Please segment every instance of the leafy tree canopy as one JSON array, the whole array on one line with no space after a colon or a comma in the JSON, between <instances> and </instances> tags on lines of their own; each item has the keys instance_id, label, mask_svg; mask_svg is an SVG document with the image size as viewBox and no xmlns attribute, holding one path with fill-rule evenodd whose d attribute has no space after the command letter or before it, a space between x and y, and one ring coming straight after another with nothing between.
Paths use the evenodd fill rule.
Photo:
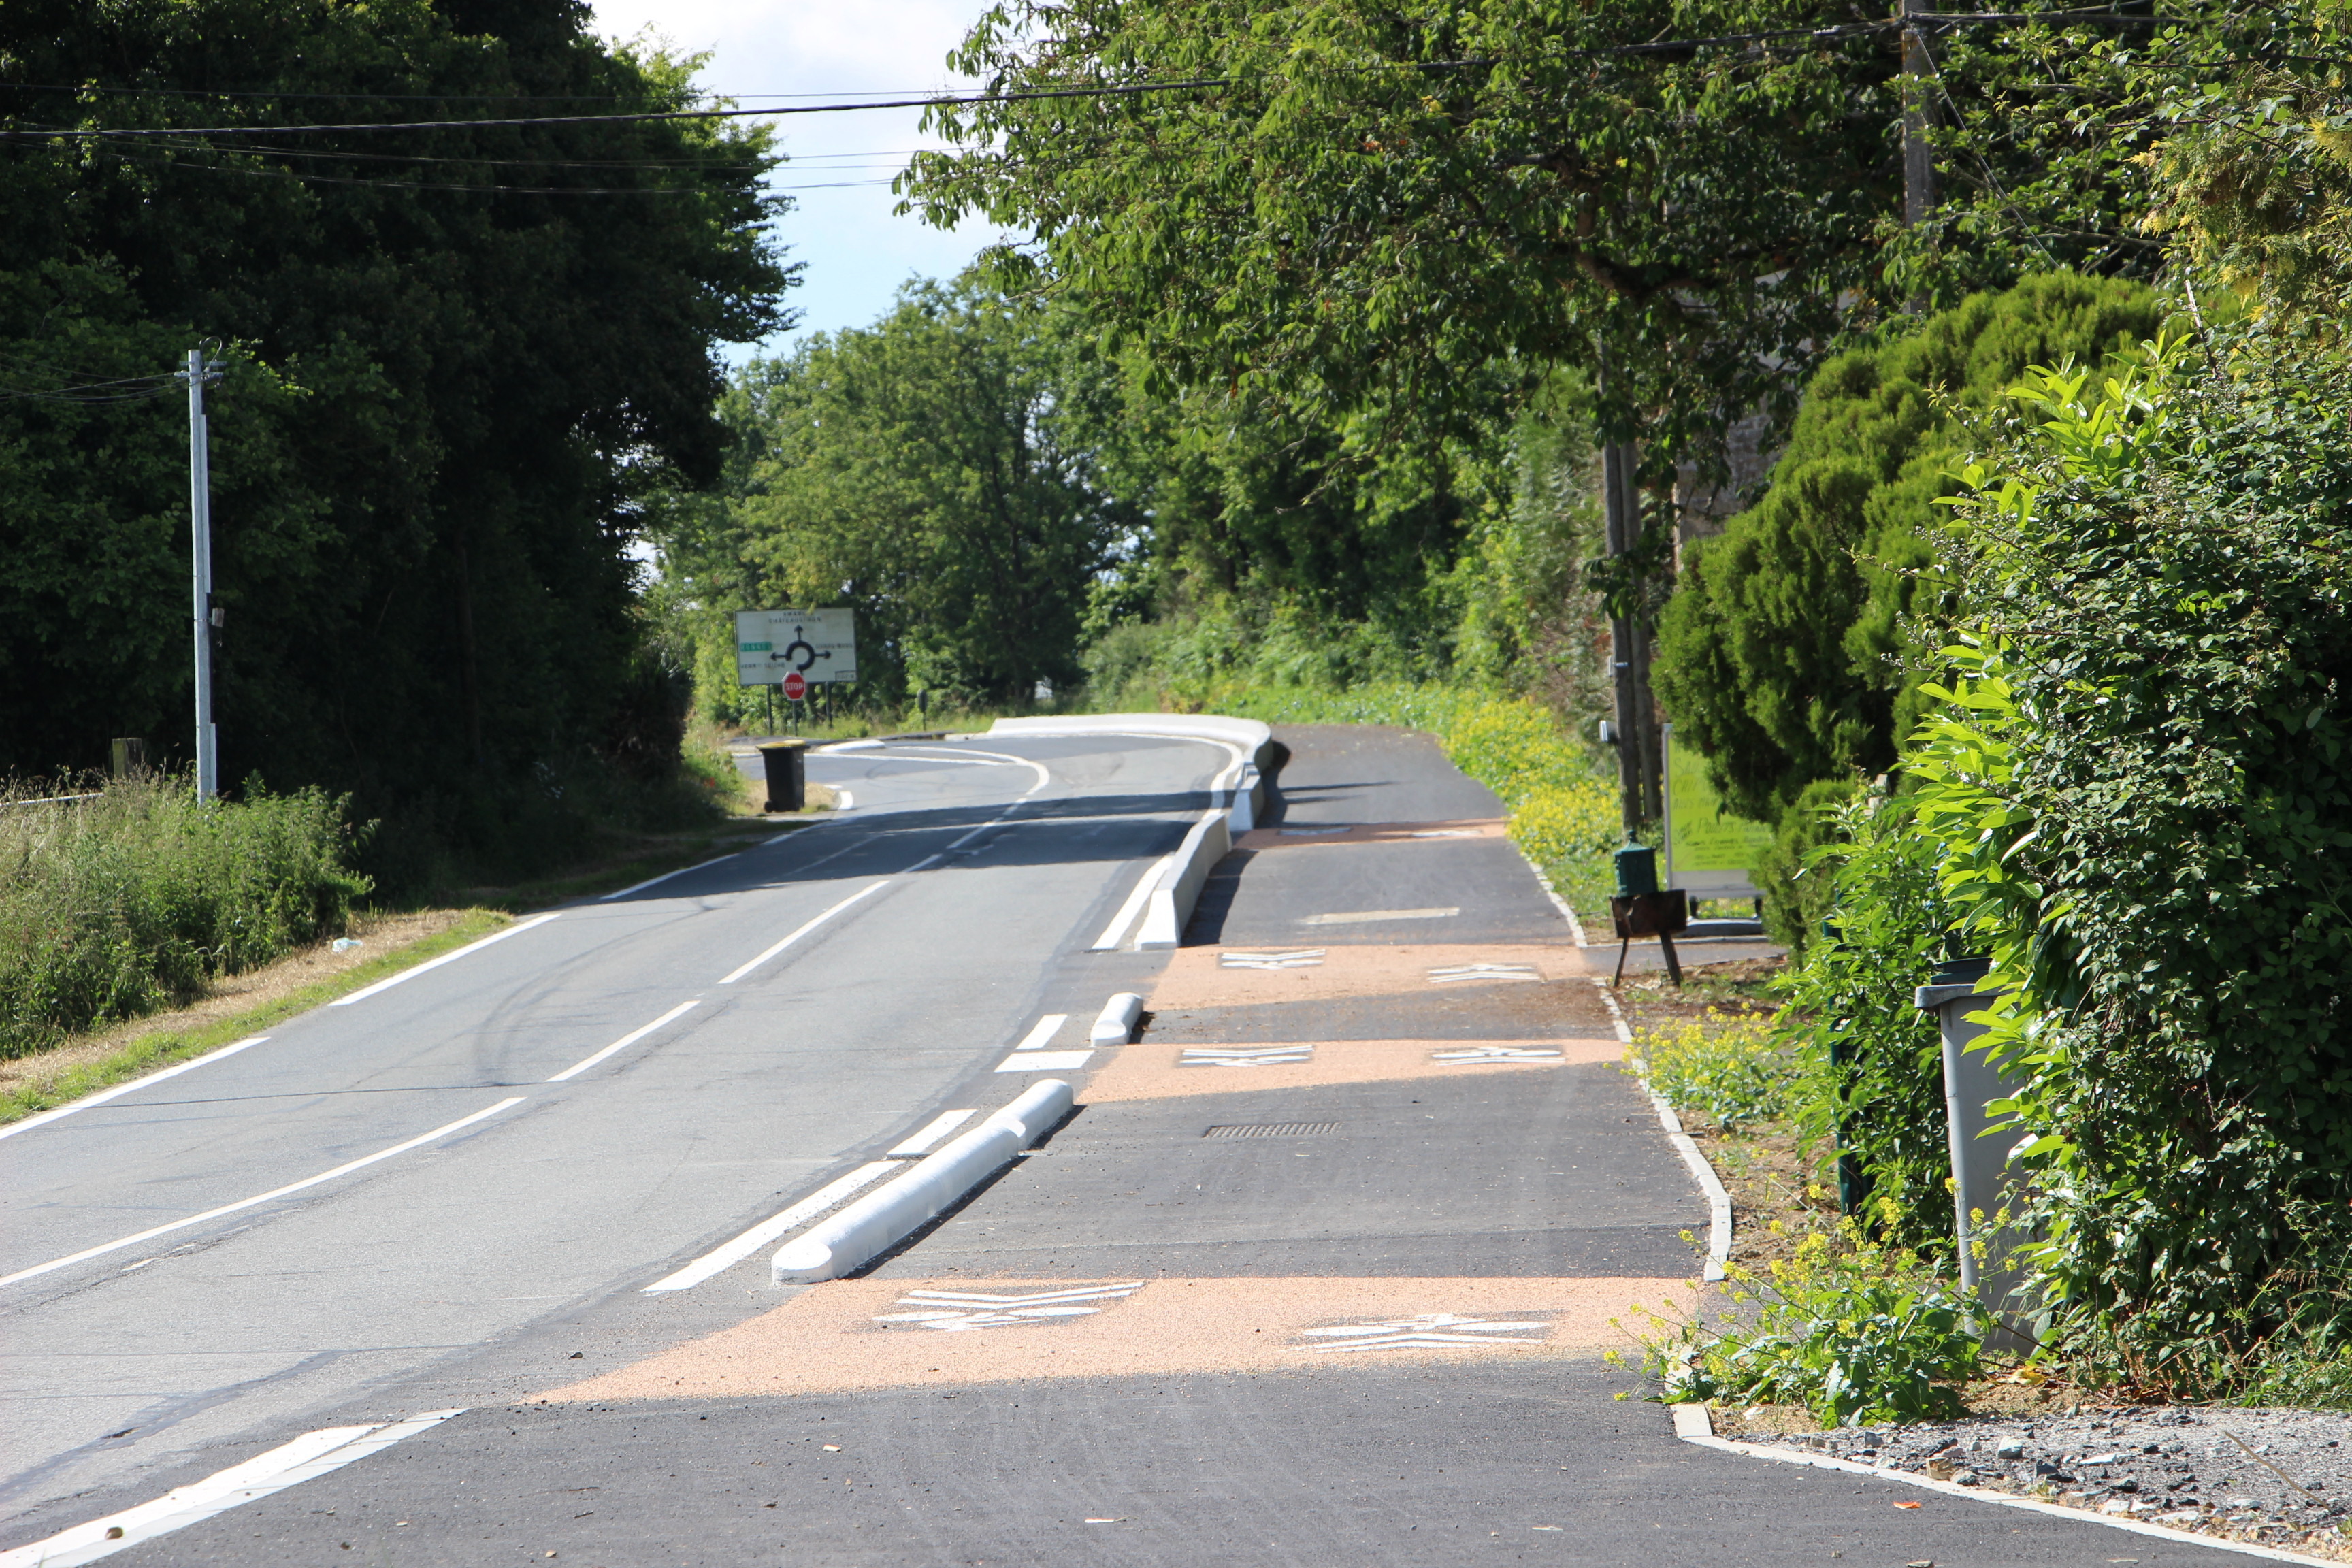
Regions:
<instances>
[{"instance_id":1,"label":"leafy tree canopy","mask_svg":"<svg viewBox=\"0 0 2352 1568\"><path fill-rule=\"evenodd\" d=\"M186 422L166 375L198 340L217 343L226 379L211 392L223 773L359 789L364 810L486 842L515 780L583 764L630 731L630 665L640 657L626 549L651 486L714 476L723 450L711 344L773 331L790 274L763 232L777 208L756 184L773 161L761 136L681 122L320 132L295 128L328 122L670 110L688 100L688 65L597 44L572 0L13 0L0 14L0 522L11 571L0 586L0 768L45 769L100 762L110 735L145 734L184 757L188 732ZM160 135L185 127L252 128L262 134ZM148 132L95 140L61 132Z\"/></svg>"}]
</instances>

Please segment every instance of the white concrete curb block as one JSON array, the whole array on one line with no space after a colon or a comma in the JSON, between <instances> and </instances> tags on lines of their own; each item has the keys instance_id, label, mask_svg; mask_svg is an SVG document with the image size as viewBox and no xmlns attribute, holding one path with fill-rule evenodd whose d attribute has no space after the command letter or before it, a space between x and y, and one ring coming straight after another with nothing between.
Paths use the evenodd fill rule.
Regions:
<instances>
[{"instance_id":1,"label":"white concrete curb block","mask_svg":"<svg viewBox=\"0 0 2352 1568\"><path fill-rule=\"evenodd\" d=\"M775 1253L771 1276L778 1284L818 1281L840 1278L875 1258L947 1209L1066 1116L1073 1105L1072 1087L1058 1079L1037 1082L992 1116Z\"/></svg>"},{"instance_id":2,"label":"white concrete curb block","mask_svg":"<svg viewBox=\"0 0 2352 1568\"><path fill-rule=\"evenodd\" d=\"M1175 854L1174 862L1150 894L1135 945L1139 949L1174 948L1180 945L1182 933L1211 869L1230 851L1232 841L1226 812L1212 808L1194 825Z\"/></svg>"},{"instance_id":3,"label":"white concrete curb block","mask_svg":"<svg viewBox=\"0 0 2352 1568\"><path fill-rule=\"evenodd\" d=\"M1199 741L1224 746L1234 755L1233 764L1218 775L1212 787L1213 804L1230 812L1229 831L1236 834L1253 829L1265 805L1265 784L1260 773L1272 757L1272 730L1262 721L1206 715L1128 713L999 719L988 733L1013 736L1142 735Z\"/></svg>"},{"instance_id":4,"label":"white concrete curb block","mask_svg":"<svg viewBox=\"0 0 2352 1568\"><path fill-rule=\"evenodd\" d=\"M1127 1045L1131 1040L1134 1028L1142 1010L1143 999L1139 994L1119 992L1108 999L1090 1029L1089 1041L1097 1047Z\"/></svg>"}]
</instances>

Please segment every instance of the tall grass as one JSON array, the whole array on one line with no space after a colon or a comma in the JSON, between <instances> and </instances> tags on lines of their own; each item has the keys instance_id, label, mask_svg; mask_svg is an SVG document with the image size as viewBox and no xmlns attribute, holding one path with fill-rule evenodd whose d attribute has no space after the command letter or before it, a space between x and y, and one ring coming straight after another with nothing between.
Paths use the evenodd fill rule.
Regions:
<instances>
[{"instance_id":1,"label":"tall grass","mask_svg":"<svg viewBox=\"0 0 2352 1568\"><path fill-rule=\"evenodd\" d=\"M152 776L111 782L91 798L45 804L31 800L42 791L21 785L0 792L0 1057L18 1057L57 1044L68 1034L191 999L212 979L250 967L341 930L371 882L348 868L353 838L343 800L313 789L279 796L255 788L245 800L198 805L185 784Z\"/></svg>"}]
</instances>

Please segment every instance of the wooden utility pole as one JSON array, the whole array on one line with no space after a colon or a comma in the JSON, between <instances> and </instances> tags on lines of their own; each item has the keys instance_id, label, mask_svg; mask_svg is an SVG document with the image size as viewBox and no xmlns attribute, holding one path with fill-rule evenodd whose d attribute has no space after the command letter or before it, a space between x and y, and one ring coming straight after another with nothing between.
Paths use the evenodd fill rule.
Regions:
<instances>
[{"instance_id":1,"label":"wooden utility pole","mask_svg":"<svg viewBox=\"0 0 2352 1568\"><path fill-rule=\"evenodd\" d=\"M1935 163L1927 131L1935 121L1935 68L1927 45L1929 31L1915 24L1904 26L1902 37L1904 128L1905 223L1914 227L1931 218L1937 205ZM1906 17L1936 15L1935 0L1899 0L1898 16Z\"/></svg>"},{"instance_id":2,"label":"wooden utility pole","mask_svg":"<svg viewBox=\"0 0 2352 1568\"><path fill-rule=\"evenodd\" d=\"M1611 623L1612 664L1622 824L1627 837L1633 840L1660 822L1663 813L1660 732L1650 678L1650 627L1635 605L1632 616L1612 616ZM1613 558L1633 552L1642 542L1644 521L1639 488L1637 447L1632 443L1611 443L1602 448L1602 476L1607 552Z\"/></svg>"}]
</instances>

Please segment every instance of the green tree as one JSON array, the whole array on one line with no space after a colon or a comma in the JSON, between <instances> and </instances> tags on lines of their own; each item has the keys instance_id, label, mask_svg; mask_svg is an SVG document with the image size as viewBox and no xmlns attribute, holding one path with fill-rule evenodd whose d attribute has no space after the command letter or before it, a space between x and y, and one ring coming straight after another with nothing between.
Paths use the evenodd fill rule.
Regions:
<instances>
[{"instance_id":1,"label":"green tree","mask_svg":"<svg viewBox=\"0 0 2352 1568\"><path fill-rule=\"evenodd\" d=\"M0 585L0 768L96 763L111 734L144 734L186 754L186 422L170 398L111 402L100 383L167 373L197 340L219 342L230 369L213 396L223 775L346 788L395 826L377 842L394 858L452 839L519 851L564 837L568 777L595 775L644 732L641 633L627 550L648 491L714 477L722 449L712 343L760 337L786 320L777 302L792 277L762 231L778 209L757 183L774 160L762 137L693 122L476 125L393 132L304 130L342 121L483 121L530 111L670 111L693 99L686 64L599 45L572 0L397 0L361 7L338 0L29 0L0 9L0 536L13 570Z\"/></svg>"},{"instance_id":2,"label":"green tree","mask_svg":"<svg viewBox=\"0 0 2352 1568\"><path fill-rule=\"evenodd\" d=\"M1076 682L1080 627L1091 584L1143 519L1105 485L1103 447L1118 409L1118 373L1068 313L1009 301L971 285L915 284L875 327L814 336L784 360L756 363L740 377L728 404L740 445L731 500L681 510L662 533L677 592L704 606L700 640L723 650L725 612L762 604L854 607L860 615L860 682L885 699L919 689L1001 701L1024 698L1038 680ZM732 688L732 660L705 658L704 679Z\"/></svg>"},{"instance_id":3,"label":"green tree","mask_svg":"<svg viewBox=\"0 0 2352 1568\"><path fill-rule=\"evenodd\" d=\"M2152 292L2137 283L2055 274L2030 279L2004 293L1979 295L1879 345L1835 355L1815 374L1764 500L1732 520L1723 534L1686 548L1678 587L1662 619L1654 676L1663 705L1707 758L1711 781L1729 808L1757 821L1776 822L1811 782L1886 772L1916 706L1904 656L1923 582L1932 581L1943 522L1937 499L1955 492L1970 438L1962 419L1990 408L2027 365L2098 360L2155 335L2164 312Z\"/></svg>"}]
</instances>

